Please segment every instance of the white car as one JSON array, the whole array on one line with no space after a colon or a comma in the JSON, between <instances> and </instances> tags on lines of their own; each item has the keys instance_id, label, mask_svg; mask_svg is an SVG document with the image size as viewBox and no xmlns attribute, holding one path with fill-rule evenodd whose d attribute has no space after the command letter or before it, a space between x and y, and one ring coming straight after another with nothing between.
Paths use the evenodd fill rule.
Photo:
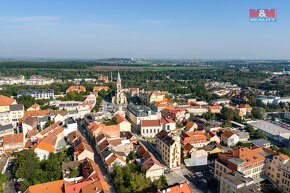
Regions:
<instances>
[{"instance_id":1,"label":"white car","mask_svg":"<svg viewBox=\"0 0 290 193\"><path fill-rule=\"evenodd\" d=\"M19 178L18 177L17 182L23 182L23 178Z\"/></svg>"}]
</instances>

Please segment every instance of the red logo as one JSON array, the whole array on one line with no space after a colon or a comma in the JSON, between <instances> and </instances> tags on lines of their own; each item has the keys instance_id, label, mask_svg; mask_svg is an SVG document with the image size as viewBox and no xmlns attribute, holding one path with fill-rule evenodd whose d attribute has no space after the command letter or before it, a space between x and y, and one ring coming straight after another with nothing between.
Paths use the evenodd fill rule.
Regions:
<instances>
[{"instance_id":1,"label":"red logo","mask_svg":"<svg viewBox=\"0 0 290 193\"><path fill-rule=\"evenodd\" d=\"M270 17L274 18L277 17L277 10L275 9L250 9L250 18L272 18Z\"/></svg>"}]
</instances>

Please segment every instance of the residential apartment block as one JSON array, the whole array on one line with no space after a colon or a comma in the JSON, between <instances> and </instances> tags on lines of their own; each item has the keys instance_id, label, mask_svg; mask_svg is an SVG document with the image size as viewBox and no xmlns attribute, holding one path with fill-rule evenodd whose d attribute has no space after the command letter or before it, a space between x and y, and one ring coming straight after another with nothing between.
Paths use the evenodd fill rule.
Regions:
<instances>
[{"instance_id":1,"label":"residential apartment block","mask_svg":"<svg viewBox=\"0 0 290 193\"><path fill-rule=\"evenodd\" d=\"M231 151L223 153L220 153L218 158L215 162L215 168L214 177L220 181L222 176L232 172L237 171L243 174L247 178L262 180L267 177L271 181L277 185L277 187L285 192L290 192L289 186L290 180L289 181L290 173L290 166L289 157L285 155L271 150L267 148L253 146L252 148L242 147L236 147Z\"/></svg>"},{"instance_id":2,"label":"residential apartment block","mask_svg":"<svg viewBox=\"0 0 290 193\"><path fill-rule=\"evenodd\" d=\"M54 90L52 89L34 89L30 90L21 90L17 92L17 97L21 97L23 95L29 95L36 99L49 99L54 98Z\"/></svg>"},{"instance_id":3,"label":"residential apartment block","mask_svg":"<svg viewBox=\"0 0 290 193\"><path fill-rule=\"evenodd\" d=\"M180 137L174 136L169 132L167 132L163 130L162 130L155 136L156 144L156 149L162 157L163 161L165 162L169 169L178 169L180 168L181 160L181 150Z\"/></svg>"}]
</instances>

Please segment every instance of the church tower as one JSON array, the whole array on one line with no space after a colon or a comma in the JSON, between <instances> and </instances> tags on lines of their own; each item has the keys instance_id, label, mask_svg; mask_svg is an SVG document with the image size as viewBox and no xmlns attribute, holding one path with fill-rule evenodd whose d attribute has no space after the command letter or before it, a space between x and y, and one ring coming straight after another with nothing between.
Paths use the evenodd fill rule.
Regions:
<instances>
[{"instance_id":1,"label":"church tower","mask_svg":"<svg viewBox=\"0 0 290 193\"><path fill-rule=\"evenodd\" d=\"M119 105L123 105L122 104L127 102L126 96L124 92L123 94L122 88L121 79L119 71L118 70L118 74L116 87L114 99L114 103Z\"/></svg>"}]
</instances>

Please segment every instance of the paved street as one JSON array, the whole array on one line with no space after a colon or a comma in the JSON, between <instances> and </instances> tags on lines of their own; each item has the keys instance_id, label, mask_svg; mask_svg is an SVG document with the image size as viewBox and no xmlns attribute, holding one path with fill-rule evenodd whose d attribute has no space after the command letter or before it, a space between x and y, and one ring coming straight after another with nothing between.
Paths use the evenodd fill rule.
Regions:
<instances>
[{"instance_id":1,"label":"paved street","mask_svg":"<svg viewBox=\"0 0 290 193\"><path fill-rule=\"evenodd\" d=\"M16 180L11 178L10 180L10 176L12 176L11 169L12 171L12 164L11 166L7 168L6 173L5 173L8 179L4 186L4 190L3 193L16 193L15 187L14 184L15 186L15 181L13 180Z\"/></svg>"},{"instance_id":2,"label":"paved street","mask_svg":"<svg viewBox=\"0 0 290 193\"><path fill-rule=\"evenodd\" d=\"M84 130L86 129L84 128L78 123L78 130L82 133L85 138L86 136L86 139L89 144L92 148L94 152L94 157L96 164L98 164L99 167L104 177L104 178L108 184L111 192L113 193L117 193L117 192L112 181L111 180L111 179L105 168L105 167L102 162L100 157L96 150L95 146L89 141L87 135L86 135Z\"/></svg>"}]
</instances>

